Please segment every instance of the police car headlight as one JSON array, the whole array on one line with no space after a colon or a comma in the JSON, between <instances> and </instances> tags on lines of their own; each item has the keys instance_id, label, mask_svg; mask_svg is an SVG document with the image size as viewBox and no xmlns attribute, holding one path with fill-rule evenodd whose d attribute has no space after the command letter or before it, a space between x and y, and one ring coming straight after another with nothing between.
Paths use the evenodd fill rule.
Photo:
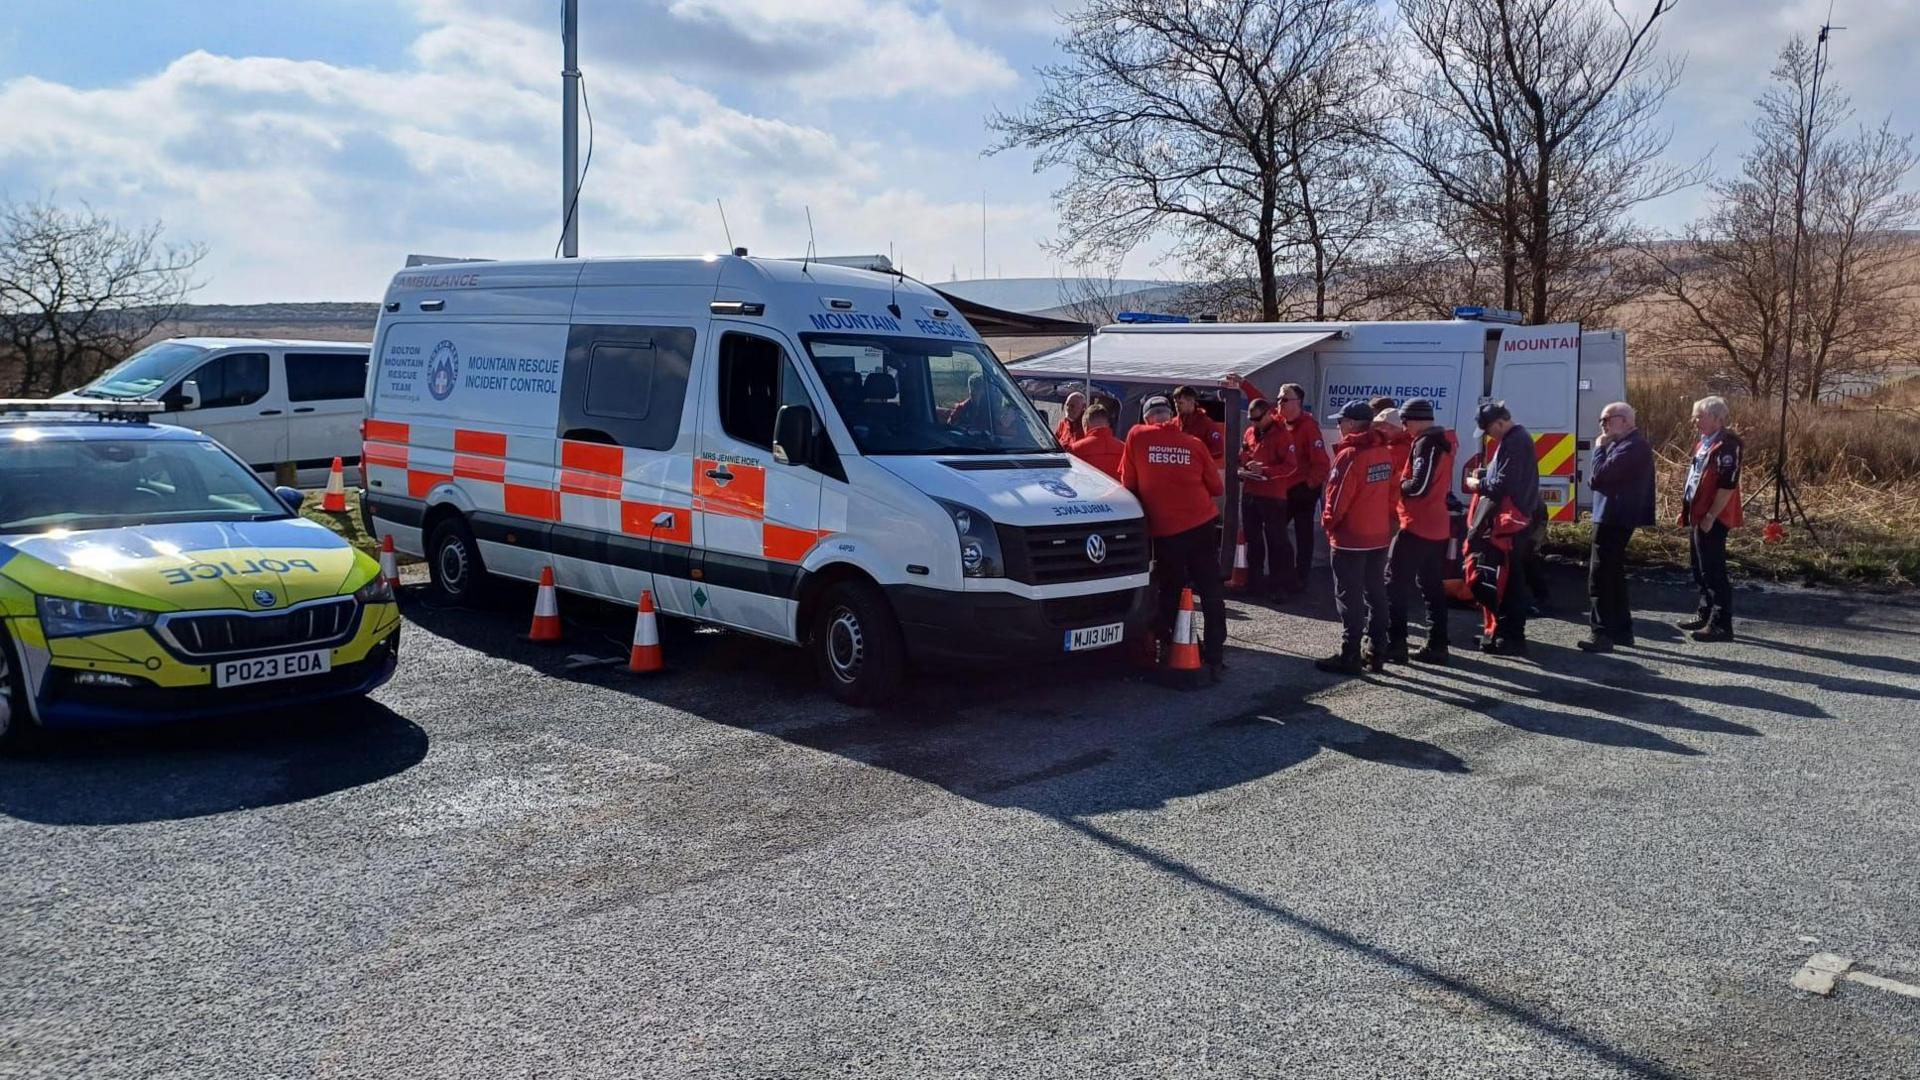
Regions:
<instances>
[{"instance_id":1,"label":"police car headlight","mask_svg":"<svg viewBox=\"0 0 1920 1080\"><path fill-rule=\"evenodd\" d=\"M383 604L394 602L394 593L390 583L382 576L377 576L352 594L354 599L362 605Z\"/></svg>"},{"instance_id":2,"label":"police car headlight","mask_svg":"<svg viewBox=\"0 0 1920 1080\"><path fill-rule=\"evenodd\" d=\"M54 596L41 595L36 597L38 615L43 633L50 637L76 636L152 626L159 613L148 610Z\"/></svg>"},{"instance_id":3,"label":"police car headlight","mask_svg":"<svg viewBox=\"0 0 1920 1080\"><path fill-rule=\"evenodd\" d=\"M991 519L978 511L964 505L936 499L952 518L958 538L960 561L964 577L1004 577L1004 563L996 529Z\"/></svg>"}]
</instances>

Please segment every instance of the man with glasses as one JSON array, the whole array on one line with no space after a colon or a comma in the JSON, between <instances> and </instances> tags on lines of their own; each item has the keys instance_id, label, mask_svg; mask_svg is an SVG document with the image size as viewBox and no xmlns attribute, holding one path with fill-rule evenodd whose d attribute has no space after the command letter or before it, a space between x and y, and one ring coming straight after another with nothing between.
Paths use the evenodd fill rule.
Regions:
<instances>
[{"instance_id":1,"label":"man with glasses","mask_svg":"<svg viewBox=\"0 0 1920 1080\"><path fill-rule=\"evenodd\" d=\"M1293 444L1295 470L1286 492L1286 519L1293 531L1293 574L1291 588L1296 591L1305 589L1312 564L1321 495L1331 469L1331 460L1320 425L1306 405L1304 388L1295 382L1281 385L1277 399L1278 425ZM1259 387L1237 374L1226 376L1225 384L1252 398L1265 397Z\"/></svg>"},{"instance_id":2,"label":"man with glasses","mask_svg":"<svg viewBox=\"0 0 1920 1080\"><path fill-rule=\"evenodd\" d=\"M1600 431L1592 450L1593 530L1589 561L1590 636L1576 644L1585 652L1607 653L1617 646L1632 646L1635 641L1626 575L1626 552L1634 530L1655 523L1655 461L1650 445L1637 429L1634 409L1624 401L1607 404L1599 417Z\"/></svg>"}]
</instances>

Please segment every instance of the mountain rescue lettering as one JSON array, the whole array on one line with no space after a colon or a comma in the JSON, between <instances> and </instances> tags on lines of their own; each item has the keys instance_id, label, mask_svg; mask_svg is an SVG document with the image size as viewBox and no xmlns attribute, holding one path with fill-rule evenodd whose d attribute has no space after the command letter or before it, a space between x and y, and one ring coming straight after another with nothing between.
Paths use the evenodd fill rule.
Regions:
<instances>
[{"instance_id":1,"label":"mountain rescue lettering","mask_svg":"<svg viewBox=\"0 0 1920 1080\"><path fill-rule=\"evenodd\" d=\"M1184 466L1191 464L1193 460L1189 449L1183 447L1163 446L1149 446L1146 455L1148 464L1158 464Z\"/></svg>"}]
</instances>

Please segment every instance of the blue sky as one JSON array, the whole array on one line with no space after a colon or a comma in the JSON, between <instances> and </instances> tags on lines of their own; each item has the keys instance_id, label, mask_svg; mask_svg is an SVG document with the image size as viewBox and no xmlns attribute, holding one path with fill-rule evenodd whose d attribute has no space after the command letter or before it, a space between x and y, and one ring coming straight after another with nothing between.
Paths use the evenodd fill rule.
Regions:
<instances>
[{"instance_id":1,"label":"blue sky","mask_svg":"<svg viewBox=\"0 0 1920 1080\"><path fill-rule=\"evenodd\" d=\"M164 220L170 235L209 245L205 302L373 298L408 251L507 257L549 255L558 229L558 0L9 0L0 22L0 196L83 201L129 221ZM894 251L910 272L930 280L981 275L981 198L987 198L987 276L1069 273L1041 249L1056 227L1049 195L1059 176L1033 176L1025 154L984 157L986 114L1030 99L1033 68L1052 57L1055 20L1046 5L1009 0L584 0L582 61L596 118L596 153L582 205L582 248L585 255L707 251L724 245L714 198L724 198L735 241L765 253L800 253L809 206L823 253ZM1688 55L1687 72L1667 108L1676 156L1731 168L1747 141L1744 127L1778 45L1822 21L1825 1L1684 0L1665 31L1665 49ZM1920 103L1910 57L1920 43L1920 0L1840 1L1834 67L1866 119L1889 114L1911 131ZM1700 192L1688 192L1641 211L1651 225L1674 226L1698 210ZM1127 276L1178 276L1151 246L1122 267Z\"/></svg>"}]
</instances>

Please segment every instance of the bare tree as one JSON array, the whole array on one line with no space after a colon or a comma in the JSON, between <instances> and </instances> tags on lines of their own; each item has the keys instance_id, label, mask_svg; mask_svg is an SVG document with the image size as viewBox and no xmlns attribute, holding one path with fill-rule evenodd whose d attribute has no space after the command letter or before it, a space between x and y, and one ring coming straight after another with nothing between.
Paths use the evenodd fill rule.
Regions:
<instances>
[{"instance_id":1,"label":"bare tree","mask_svg":"<svg viewBox=\"0 0 1920 1080\"><path fill-rule=\"evenodd\" d=\"M1724 378L1757 397L1781 392L1796 225L1796 188L1803 146L1807 159L1791 392L1809 402L1839 388L1874 381L1892 365L1919 357L1920 245L1910 231L1920 224L1920 195L1904 188L1917 160L1911 136L1897 136L1887 125L1840 134L1852 114L1846 95L1828 86L1813 105L1815 51L1801 40L1784 47L1773 73L1775 85L1756 103L1760 112L1751 126L1755 141L1736 177L1712 184L1713 200L1704 218L1687 226L1680 241L1643 247L1662 309L1645 343L1675 366L1703 379Z\"/></svg>"},{"instance_id":2,"label":"bare tree","mask_svg":"<svg viewBox=\"0 0 1920 1080\"><path fill-rule=\"evenodd\" d=\"M72 212L42 201L0 205L0 360L10 359L15 369L11 394L36 397L60 392L89 379L175 317L183 301L200 284L192 276L205 251L199 246L163 242L160 222L128 229L87 207Z\"/></svg>"},{"instance_id":3,"label":"bare tree","mask_svg":"<svg viewBox=\"0 0 1920 1080\"><path fill-rule=\"evenodd\" d=\"M1245 282L1250 304L1225 299L1214 306L1274 321L1283 313L1289 281L1307 280L1305 314L1328 317L1330 296L1348 269L1366 259L1385 189L1355 163L1354 148L1366 143L1378 109L1379 36L1372 0L1093 0L1066 18L1065 62L1039 70L1046 88L1028 110L989 118L1000 139L993 151L1024 147L1038 151L1035 168L1065 167L1072 177L1055 195L1062 217L1061 250L1075 261L1107 261L1156 233L1171 232L1180 257L1203 277L1236 289Z\"/></svg>"},{"instance_id":4,"label":"bare tree","mask_svg":"<svg viewBox=\"0 0 1920 1080\"><path fill-rule=\"evenodd\" d=\"M1698 169L1662 164L1668 134L1654 126L1658 112L1680 75L1679 60L1655 61L1656 26L1676 0L1654 0L1643 19L1633 21L1602 0L1399 0L1403 36L1412 62L1399 85L1398 121L1388 136L1424 188L1429 206L1454 208L1434 224L1465 229L1437 244L1437 254L1465 250L1479 282L1489 261L1499 266L1499 305L1520 310L1533 322L1594 318L1633 293L1634 280L1617 260L1633 236L1625 216L1632 207L1697 181Z\"/></svg>"},{"instance_id":5,"label":"bare tree","mask_svg":"<svg viewBox=\"0 0 1920 1080\"><path fill-rule=\"evenodd\" d=\"M1058 288L1059 304L1056 310L1075 321L1097 326L1114 323L1121 308L1117 266L1097 274L1089 274L1083 268L1079 276L1061 279Z\"/></svg>"}]
</instances>

